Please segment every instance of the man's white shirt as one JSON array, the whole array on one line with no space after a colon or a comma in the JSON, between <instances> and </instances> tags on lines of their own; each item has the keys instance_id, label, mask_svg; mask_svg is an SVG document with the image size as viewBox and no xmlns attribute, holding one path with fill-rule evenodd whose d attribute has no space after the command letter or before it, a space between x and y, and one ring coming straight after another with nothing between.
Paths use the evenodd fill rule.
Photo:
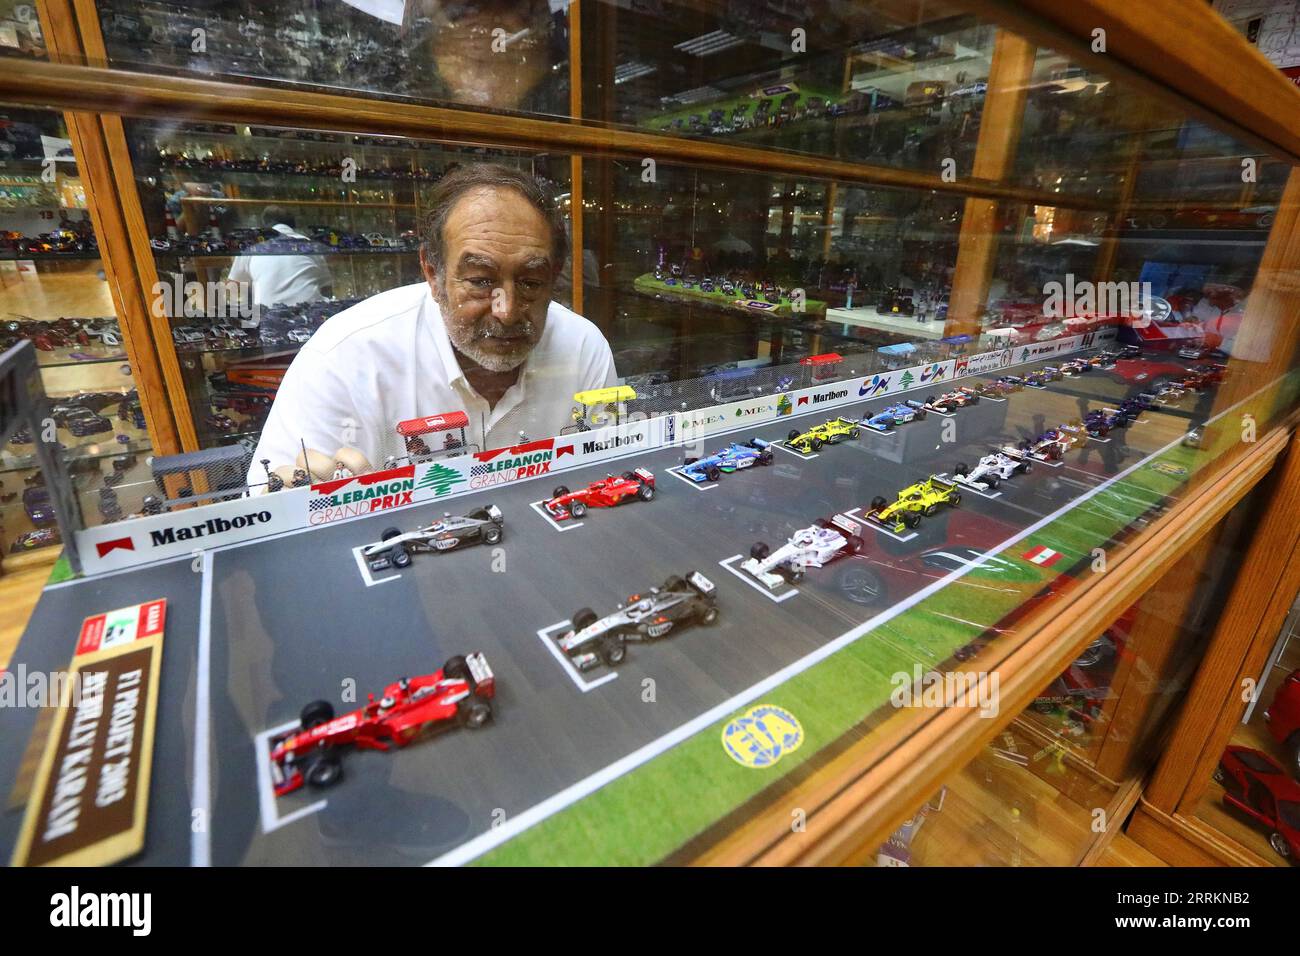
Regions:
<instances>
[{"instance_id":1,"label":"man's white shirt","mask_svg":"<svg viewBox=\"0 0 1300 956\"><path fill-rule=\"evenodd\" d=\"M332 283L332 276L324 257L319 255L285 254L256 254L237 257L232 264L228 278L233 281L251 283L252 303L260 306L289 305L320 300ZM297 239L308 239L285 224L276 224L272 228L282 236Z\"/></svg>"},{"instance_id":2,"label":"man's white shirt","mask_svg":"<svg viewBox=\"0 0 1300 956\"><path fill-rule=\"evenodd\" d=\"M428 283L423 282L383 292L329 318L303 347L287 370L260 438L249 475L250 485L267 481L261 461L269 458L271 468L292 464L304 447L332 456L339 447L357 448L377 470L387 457L406 454L395 427L400 421L463 410L469 419L466 440L482 449L519 445L521 431L531 440L557 435L571 420L575 392L617 384L612 352L600 331L590 322L558 303L550 303L544 332L521 369L518 380L492 408L469 384L460 366ZM430 450L439 451L442 443L430 441Z\"/></svg>"}]
</instances>

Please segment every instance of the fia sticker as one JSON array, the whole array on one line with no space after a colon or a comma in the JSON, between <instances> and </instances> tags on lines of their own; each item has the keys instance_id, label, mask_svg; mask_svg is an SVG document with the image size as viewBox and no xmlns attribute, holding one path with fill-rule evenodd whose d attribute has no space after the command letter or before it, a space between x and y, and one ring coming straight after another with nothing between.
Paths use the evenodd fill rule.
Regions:
<instances>
[{"instance_id":1,"label":"fia sticker","mask_svg":"<svg viewBox=\"0 0 1300 956\"><path fill-rule=\"evenodd\" d=\"M762 704L729 721L722 729L721 740L724 749L732 759L746 767L761 769L775 765L781 758L798 749L804 738L803 728L793 714L783 708L768 704Z\"/></svg>"}]
</instances>

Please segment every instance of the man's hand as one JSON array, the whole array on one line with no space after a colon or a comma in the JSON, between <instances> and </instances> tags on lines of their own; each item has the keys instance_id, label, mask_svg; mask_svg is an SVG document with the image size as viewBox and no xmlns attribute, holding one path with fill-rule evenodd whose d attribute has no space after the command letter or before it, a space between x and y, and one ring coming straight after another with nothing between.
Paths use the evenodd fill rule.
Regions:
<instances>
[{"instance_id":1,"label":"man's hand","mask_svg":"<svg viewBox=\"0 0 1300 956\"><path fill-rule=\"evenodd\" d=\"M340 463L355 476L375 470L364 455L356 449L343 446L331 455L309 448L305 456L300 452L292 465L284 464L271 469L271 474L279 479L279 488L274 480L269 483L267 490L274 491L283 488L299 487L333 479Z\"/></svg>"}]
</instances>

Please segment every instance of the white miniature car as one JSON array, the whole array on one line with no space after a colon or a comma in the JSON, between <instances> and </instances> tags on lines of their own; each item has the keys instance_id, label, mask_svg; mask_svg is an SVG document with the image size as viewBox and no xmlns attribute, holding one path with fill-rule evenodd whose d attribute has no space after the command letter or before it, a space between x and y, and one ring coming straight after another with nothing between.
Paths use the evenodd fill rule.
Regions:
<instances>
[{"instance_id":1,"label":"white miniature car","mask_svg":"<svg viewBox=\"0 0 1300 956\"><path fill-rule=\"evenodd\" d=\"M996 452L981 458L973 469L961 462L955 467L954 480L959 483L982 490L996 489L1001 482L1011 477L1017 472L1029 473L1032 469L1032 463L1029 458L1022 456L1013 457L1002 452Z\"/></svg>"},{"instance_id":2,"label":"white miniature car","mask_svg":"<svg viewBox=\"0 0 1300 956\"><path fill-rule=\"evenodd\" d=\"M784 582L794 583L801 579L808 568L820 568L838 557L859 553L863 545L862 536L863 526L858 522L842 514L837 514L828 520L822 519L810 527L797 531L785 545L772 552L764 542L757 542L751 549L750 558L740 564L741 569L752 575L769 588L774 588Z\"/></svg>"}]
</instances>

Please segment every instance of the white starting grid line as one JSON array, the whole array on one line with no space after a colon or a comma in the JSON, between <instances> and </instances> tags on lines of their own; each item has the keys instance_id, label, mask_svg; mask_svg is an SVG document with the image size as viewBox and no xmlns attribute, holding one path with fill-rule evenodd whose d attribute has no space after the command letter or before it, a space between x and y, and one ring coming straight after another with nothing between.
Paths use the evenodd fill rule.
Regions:
<instances>
[{"instance_id":1,"label":"white starting grid line","mask_svg":"<svg viewBox=\"0 0 1300 956\"><path fill-rule=\"evenodd\" d=\"M272 781L270 758L270 739L299 726L299 721L290 721L254 735L257 775L257 788L263 834L269 834L297 820L324 809L327 804L327 800L320 800L280 817L276 807L276 798Z\"/></svg>"},{"instance_id":2,"label":"white starting grid line","mask_svg":"<svg viewBox=\"0 0 1300 956\"><path fill-rule=\"evenodd\" d=\"M575 529L583 526L583 522L570 519L569 523L562 526L549 515L542 506L544 499L539 501L530 503L530 507L557 531L562 532Z\"/></svg>"},{"instance_id":3,"label":"white starting grid line","mask_svg":"<svg viewBox=\"0 0 1300 956\"><path fill-rule=\"evenodd\" d=\"M744 572L733 566L735 562L742 559L744 555L736 554L717 563L742 581L775 603L779 603L799 595L799 590L791 585L787 585L790 589L778 596Z\"/></svg>"},{"instance_id":4,"label":"white starting grid line","mask_svg":"<svg viewBox=\"0 0 1300 956\"><path fill-rule=\"evenodd\" d=\"M1088 439L1100 443L1109 443L1113 440L1109 437L1105 438L1100 438L1093 435L1089 433Z\"/></svg>"},{"instance_id":5,"label":"white starting grid line","mask_svg":"<svg viewBox=\"0 0 1300 956\"><path fill-rule=\"evenodd\" d=\"M773 447L778 448L802 460L810 460L819 457L819 452L805 454L794 449L787 447L785 440L779 440L771 443Z\"/></svg>"},{"instance_id":6,"label":"white starting grid line","mask_svg":"<svg viewBox=\"0 0 1300 956\"><path fill-rule=\"evenodd\" d=\"M667 469L668 473L681 480L697 491L705 491L718 487L718 482L708 482L698 483L685 476L681 473L683 466L675 466Z\"/></svg>"},{"instance_id":7,"label":"white starting grid line","mask_svg":"<svg viewBox=\"0 0 1300 956\"><path fill-rule=\"evenodd\" d=\"M372 587L384 583L400 579L400 572L377 579L372 576L368 563L363 556L362 551L375 543L358 546L352 549L358 568L367 587Z\"/></svg>"},{"instance_id":8,"label":"white starting grid line","mask_svg":"<svg viewBox=\"0 0 1300 956\"><path fill-rule=\"evenodd\" d=\"M586 693L618 678L618 671L612 671L593 681L586 681L570 659L559 646L553 635L572 626L571 620L566 620L535 631L543 644L558 662L581 692Z\"/></svg>"},{"instance_id":9,"label":"white starting grid line","mask_svg":"<svg viewBox=\"0 0 1300 956\"><path fill-rule=\"evenodd\" d=\"M862 433L867 433L882 437L886 437L893 438L897 436L897 429L883 430L869 425L864 422L861 429Z\"/></svg>"},{"instance_id":10,"label":"white starting grid line","mask_svg":"<svg viewBox=\"0 0 1300 956\"><path fill-rule=\"evenodd\" d=\"M1005 403L1009 399L996 397L985 395L980 397L981 402L985 401L1001 403Z\"/></svg>"}]
</instances>

